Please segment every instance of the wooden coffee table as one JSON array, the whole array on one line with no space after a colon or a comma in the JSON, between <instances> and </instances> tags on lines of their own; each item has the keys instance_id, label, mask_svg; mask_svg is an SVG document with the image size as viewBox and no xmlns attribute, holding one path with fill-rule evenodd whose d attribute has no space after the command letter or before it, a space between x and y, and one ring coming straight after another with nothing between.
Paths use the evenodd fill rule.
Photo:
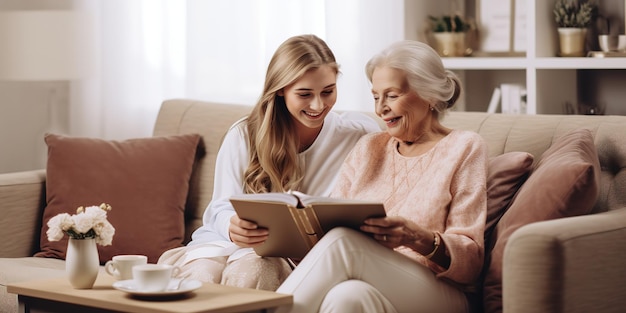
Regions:
<instances>
[{"instance_id":1,"label":"wooden coffee table","mask_svg":"<svg viewBox=\"0 0 626 313\"><path fill-rule=\"evenodd\" d=\"M116 281L111 277L100 273L92 289L74 289L66 278L60 278L8 284L7 291L18 295L19 305L19 311L27 313L32 311L57 312L144 312L148 313L161 312L192 312L196 313L239 312L263 312L267 309L292 303L292 296L268 291L240 288L204 283L202 287L180 297L170 298L135 298L124 292L113 288L112 284Z\"/></svg>"}]
</instances>

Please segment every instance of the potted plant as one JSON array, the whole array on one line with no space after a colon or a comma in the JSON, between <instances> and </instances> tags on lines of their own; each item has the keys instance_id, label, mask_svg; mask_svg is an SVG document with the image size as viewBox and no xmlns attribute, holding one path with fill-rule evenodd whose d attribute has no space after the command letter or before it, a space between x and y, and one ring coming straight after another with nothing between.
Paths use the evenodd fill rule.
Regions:
<instances>
[{"instance_id":1,"label":"potted plant","mask_svg":"<svg viewBox=\"0 0 626 313\"><path fill-rule=\"evenodd\" d=\"M585 40L588 26L590 25L595 17L597 9L597 5L589 0L557 0L553 11L556 23L558 27L560 50L560 56L585 56Z\"/></svg>"},{"instance_id":2,"label":"potted plant","mask_svg":"<svg viewBox=\"0 0 626 313\"><path fill-rule=\"evenodd\" d=\"M467 21L459 15L447 15L435 16L429 15L430 29L434 38L434 45L438 53L442 56L462 56L466 55L466 33L471 27Z\"/></svg>"}]
</instances>

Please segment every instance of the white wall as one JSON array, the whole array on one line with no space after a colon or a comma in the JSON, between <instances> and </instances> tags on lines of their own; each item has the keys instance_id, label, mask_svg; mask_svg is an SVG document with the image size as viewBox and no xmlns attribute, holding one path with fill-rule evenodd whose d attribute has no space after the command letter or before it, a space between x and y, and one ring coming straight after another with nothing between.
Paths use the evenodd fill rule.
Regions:
<instances>
[{"instance_id":1,"label":"white wall","mask_svg":"<svg viewBox=\"0 0 626 313\"><path fill-rule=\"evenodd\" d=\"M128 34L114 38L96 29L102 49L98 49L96 76L117 71L124 73L112 84L95 79L67 82L0 82L0 173L45 168L46 147L43 141L44 133L49 131L77 136L102 137L108 139L120 139L124 136L135 137L140 135L127 131L136 125L139 119L151 119L144 125L152 125L154 116L164 91L159 89L159 83L149 85L147 80L163 78L161 73L146 78L145 73L134 73L134 63L120 68L120 64L133 58L123 57L116 62L116 56L123 50L130 54L135 47ZM343 73L338 82L340 89L336 108L342 110L372 110L370 88L364 74L364 65L369 57L393 41L404 38L404 0L343 0L314 2L328 17L320 32L336 55ZM238 77L229 80L222 74L224 70L234 70L232 64L225 69L216 66L202 67L203 53L187 54L185 84L181 89L164 94L214 101L253 104L261 89L261 83L241 84L242 80L262 81L269 58L280 41L271 46L267 45L266 51L244 50L247 56L240 56L244 62L237 64ZM0 0L0 10L76 9L111 9L114 5L103 6L101 0ZM203 3L217 3L201 0L187 0L186 5L194 9L188 13L188 18L195 18L196 37L186 38L187 44L200 45L214 32L223 32L224 25L212 25L206 23L206 14L217 13L202 8ZM304 30L289 28L289 20L302 19L298 15L273 12L268 16L276 16L281 29L256 30L261 36L268 32L280 39ZM235 84L236 89L225 92L219 88L220 84L206 84L208 77ZM152 8L159 4L144 0L128 0L131 5ZM240 22L247 17L228 10L228 15ZM120 113L108 109L113 106L132 107ZM206 49L213 49L222 43L209 40ZM247 48L250 42L233 35L234 39L242 40L241 45ZM150 135L150 126L140 129L140 134ZM155 103L153 108L138 107L146 102ZM125 26L104 23L102 27ZM272 7L272 1L258 0ZM350 34L366 34L359 39ZM111 17L124 11L106 15ZM118 96L122 93L127 96L123 99ZM128 22L129 16L124 16L124 21ZM155 51L145 47L145 51ZM107 47L114 49L103 51Z\"/></svg>"},{"instance_id":2,"label":"white wall","mask_svg":"<svg viewBox=\"0 0 626 313\"><path fill-rule=\"evenodd\" d=\"M52 101L62 104L67 102L68 82L0 82L0 173L36 169L44 167L47 152L43 140L44 134L49 131L51 102ZM60 114L67 113L66 108L62 105Z\"/></svg>"},{"instance_id":3,"label":"white wall","mask_svg":"<svg viewBox=\"0 0 626 313\"><path fill-rule=\"evenodd\" d=\"M67 107L70 82L24 82L0 81L0 173L37 169L44 167L47 153L43 138L45 132L50 131L50 119L57 116L67 124ZM73 0L58 0L54 1L38 0L0 0L0 11L9 10L65 9L72 8ZM51 114L52 105L56 105L58 115Z\"/></svg>"}]
</instances>

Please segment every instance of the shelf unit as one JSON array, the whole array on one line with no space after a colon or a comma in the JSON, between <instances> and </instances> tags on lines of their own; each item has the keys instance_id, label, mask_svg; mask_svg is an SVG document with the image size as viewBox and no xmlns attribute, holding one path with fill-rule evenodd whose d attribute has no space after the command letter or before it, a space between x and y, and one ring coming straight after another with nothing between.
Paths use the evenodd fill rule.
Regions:
<instances>
[{"instance_id":1,"label":"shelf unit","mask_svg":"<svg viewBox=\"0 0 626 313\"><path fill-rule=\"evenodd\" d=\"M591 104L605 108L607 114L615 114L626 115L626 87L626 58L557 57L558 47L558 37L552 11L556 0L515 0L523 1L526 8L526 56L483 57L473 56L467 57L443 58L445 67L458 73L464 83L464 96L457 109L471 111L486 111L493 89L503 83L514 83L524 85L527 91L527 114L564 114L567 101L575 106L583 104ZM405 0L405 38L424 41L423 29L429 15L448 13L452 10L473 14L476 0L437 1ZM610 10L620 12L618 18L624 22L624 0L598 0L600 11L604 5L612 6ZM624 33L624 25L621 25L621 33Z\"/></svg>"}]
</instances>

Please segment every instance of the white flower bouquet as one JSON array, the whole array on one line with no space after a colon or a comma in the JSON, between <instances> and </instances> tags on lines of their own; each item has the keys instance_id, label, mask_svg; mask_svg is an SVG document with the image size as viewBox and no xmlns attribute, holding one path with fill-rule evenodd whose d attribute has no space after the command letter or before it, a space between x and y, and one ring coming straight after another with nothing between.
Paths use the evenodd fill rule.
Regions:
<instances>
[{"instance_id":1,"label":"white flower bouquet","mask_svg":"<svg viewBox=\"0 0 626 313\"><path fill-rule=\"evenodd\" d=\"M115 232L114 228L107 219L107 212L112 209L110 205L103 203L99 206L91 206L84 208L82 206L77 208L76 214L72 215L65 213L58 214L49 220L47 224L49 228L46 233L49 241L60 241L66 233L71 239L82 239L95 238L97 244L104 246L111 245L113 236Z\"/></svg>"}]
</instances>

